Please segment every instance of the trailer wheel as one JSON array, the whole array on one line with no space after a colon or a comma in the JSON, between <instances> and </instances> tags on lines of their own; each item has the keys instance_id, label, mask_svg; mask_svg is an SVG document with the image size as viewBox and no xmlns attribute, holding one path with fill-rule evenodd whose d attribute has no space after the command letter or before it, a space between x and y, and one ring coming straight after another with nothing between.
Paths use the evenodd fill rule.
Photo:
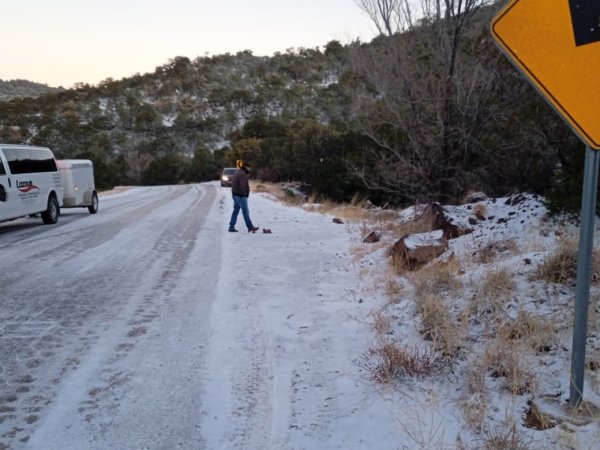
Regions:
<instances>
[{"instance_id":1,"label":"trailer wheel","mask_svg":"<svg viewBox=\"0 0 600 450\"><path fill-rule=\"evenodd\" d=\"M55 224L58 220L60 212L59 205L57 199L53 193L48 199L47 209L41 213L41 217L44 224Z\"/></svg>"},{"instance_id":2,"label":"trailer wheel","mask_svg":"<svg viewBox=\"0 0 600 450\"><path fill-rule=\"evenodd\" d=\"M92 202L88 209L91 215L92 214L96 214L98 210L99 202L99 200L96 192L93 192L92 197Z\"/></svg>"}]
</instances>

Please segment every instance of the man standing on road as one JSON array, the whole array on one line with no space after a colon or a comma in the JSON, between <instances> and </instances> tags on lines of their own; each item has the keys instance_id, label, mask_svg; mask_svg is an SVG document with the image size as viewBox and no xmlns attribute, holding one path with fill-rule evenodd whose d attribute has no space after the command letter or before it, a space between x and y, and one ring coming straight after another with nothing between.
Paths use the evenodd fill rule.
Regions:
<instances>
[{"instance_id":1,"label":"man standing on road","mask_svg":"<svg viewBox=\"0 0 600 450\"><path fill-rule=\"evenodd\" d=\"M254 226L251 221L248 206L248 199L250 191L249 180L250 166L240 160L238 165L238 169L233 176L231 188L234 206L229 225L229 232L237 232L235 226L240 209L241 209L242 213L248 232L255 233L259 228Z\"/></svg>"}]
</instances>

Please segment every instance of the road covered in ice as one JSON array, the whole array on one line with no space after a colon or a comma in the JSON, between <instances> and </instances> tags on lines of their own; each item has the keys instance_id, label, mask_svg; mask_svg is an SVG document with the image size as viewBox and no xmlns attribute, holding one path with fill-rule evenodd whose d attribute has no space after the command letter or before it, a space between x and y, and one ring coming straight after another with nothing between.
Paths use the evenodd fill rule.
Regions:
<instances>
[{"instance_id":1,"label":"road covered in ice","mask_svg":"<svg viewBox=\"0 0 600 450\"><path fill-rule=\"evenodd\" d=\"M100 197L99 213L91 216L85 209L64 210L57 225L43 225L38 217L0 224L0 449L342 449L379 448L377 443L392 436L398 424L356 360L369 344L370 332L366 317L370 308L361 296L358 271L349 254L353 234L348 226L333 224L330 217L282 205L264 194L249 197L252 219L261 232L248 234L239 215L238 233L227 233L231 203L229 190L212 184L139 188Z\"/></svg>"}]
</instances>

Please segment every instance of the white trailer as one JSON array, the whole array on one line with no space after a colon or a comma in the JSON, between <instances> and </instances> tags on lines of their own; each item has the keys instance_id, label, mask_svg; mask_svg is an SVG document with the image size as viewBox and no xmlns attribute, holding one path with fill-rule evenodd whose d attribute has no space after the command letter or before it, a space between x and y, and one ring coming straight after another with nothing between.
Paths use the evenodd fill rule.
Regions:
<instances>
[{"instance_id":1,"label":"white trailer","mask_svg":"<svg viewBox=\"0 0 600 450\"><path fill-rule=\"evenodd\" d=\"M61 178L63 190L63 199L62 208L67 208L86 207L92 215L98 212L99 201L95 186L92 161L88 160L56 160Z\"/></svg>"}]
</instances>

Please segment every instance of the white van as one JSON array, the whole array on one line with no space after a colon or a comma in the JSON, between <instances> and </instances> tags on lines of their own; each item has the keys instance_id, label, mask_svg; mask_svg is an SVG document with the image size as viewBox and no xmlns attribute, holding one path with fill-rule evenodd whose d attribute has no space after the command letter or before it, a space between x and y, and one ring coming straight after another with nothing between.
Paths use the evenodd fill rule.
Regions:
<instances>
[{"instance_id":1,"label":"white van","mask_svg":"<svg viewBox=\"0 0 600 450\"><path fill-rule=\"evenodd\" d=\"M0 144L0 222L40 213L43 223L48 224L56 223L60 214L60 205L63 201L63 191L60 177L54 156L50 149L42 147L6 144Z\"/></svg>"},{"instance_id":2,"label":"white van","mask_svg":"<svg viewBox=\"0 0 600 450\"><path fill-rule=\"evenodd\" d=\"M60 173L63 190L63 202L61 206L63 208L87 207L91 214L97 213L99 202L94 180L93 165L92 161L88 160L77 160L57 160L56 162Z\"/></svg>"}]
</instances>

